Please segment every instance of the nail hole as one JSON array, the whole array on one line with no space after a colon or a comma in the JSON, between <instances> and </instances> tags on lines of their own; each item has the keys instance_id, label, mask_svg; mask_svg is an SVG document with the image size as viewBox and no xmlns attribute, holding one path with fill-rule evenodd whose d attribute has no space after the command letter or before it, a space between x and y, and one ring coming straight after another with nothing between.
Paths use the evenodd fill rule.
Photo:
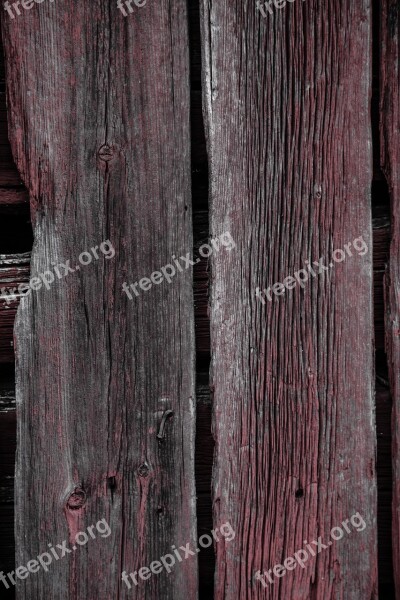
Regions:
<instances>
[{"instance_id":1,"label":"nail hole","mask_svg":"<svg viewBox=\"0 0 400 600\"><path fill-rule=\"evenodd\" d=\"M298 498L302 498L304 496L304 492L302 488L298 489L295 493L295 497Z\"/></svg>"},{"instance_id":2,"label":"nail hole","mask_svg":"<svg viewBox=\"0 0 400 600\"><path fill-rule=\"evenodd\" d=\"M111 491L115 491L117 487L116 479L115 476L110 476L112 477L109 477L107 482L108 484L108 486Z\"/></svg>"}]
</instances>

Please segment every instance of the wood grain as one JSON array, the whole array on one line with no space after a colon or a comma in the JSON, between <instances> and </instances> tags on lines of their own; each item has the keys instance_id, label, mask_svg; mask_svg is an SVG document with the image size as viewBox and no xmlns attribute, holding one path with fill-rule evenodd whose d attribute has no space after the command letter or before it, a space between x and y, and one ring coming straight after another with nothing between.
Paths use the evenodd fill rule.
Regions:
<instances>
[{"instance_id":1,"label":"wood grain","mask_svg":"<svg viewBox=\"0 0 400 600\"><path fill-rule=\"evenodd\" d=\"M397 0L385 0L380 3L381 37L381 99L380 106L381 128L381 164L388 183L391 202L391 240L389 264L386 275L386 342L393 407L392 412L393 495L392 506L392 533L394 574L396 598L400 598L400 338L400 299L399 295L400 283L400 115L400 51L399 47L400 31L400 7Z\"/></svg>"},{"instance_id":2,"label":"wood grain","mask_svg":"<svg viewBox=\"0 0 400 600\"><path fill-rule=\"evenodd\" d=\"M15 318L21 297L17 289L20 284L29 282L30 266L30 253L23 253L21 254L10 254L4 255L0 254L0 363L14 363L14 357L13 332Z\"/></svg>"},{"instance_id":3,"label":"wood grain","mask_svg":"<svg viewBox=\"0 0 400 600\"><path fill-rule=\"evenodd\" d=\"M377 597L376 504L372 283L372 248L370 194L372 175L372 154L370 129L371 59L371 8L368 0L331 2L295 1L263 20L253 2L233 3L223 0L214 4L203 0L202 11L206 130L208 140L211 194L211 235L229 230L238 245L230 254L214 253L211 259L211 343L216 453L213 487L214 526L229 520L236 531L235 541L217 545L216 599L370 600ZM305 260L328 262L332 252L362 235L369 247L367 255L356 255L309 282L264 305L255 296L256 288L279 283L305 265ZM313 540L330 541L330 530L359 511L367 524L363 532L348 534L315 557L264 588L254 573L271 569Z\"/></svg>"},{"instance_id":4,"label":"wood grain","mask_svg":"<svg viewBox=\"0 0 400 600\"><path fill-rule=\"evenodd\" d=\"M71 555L52 564L48 575L43 570L18 582L17 599L117 600L128 598L177 600L197 597L197 560L184 560L168 575L164 572L129 590L121 580L121 570L133 572L168 553L172 544L194 543L196 532L194 474L194 336L192 279L190 270L178 274L171 283L157 286L131 301L122 291L122 283L137 281L170 262L172 257L192 252L190 185L189 89L186 3L180 0L151 2L124 19L114 3L95 0L89 4L74 1L39 4L16 19L3 22L12 149L19 171L30 195L35 237L31 268L33 277L68 259L74 267L80 253L109 239L117 252L112 260L101 258L23 300L16 324L18 442L16 476L16 563L22 566L52 545L72 540L75 533L105 518L113 531L107 539L96 538ZM174 410L162 442L156 436L164 410ZM84 503L73 504L81 496Z\"/></svg>"},{"instance_id":5,"label":"wood grain","mask_svg":"<svg viewBox=\"0 0 400 600\"><path fill-rule=\"evenodd\" d=\"M20 190L18 189L0 188L0 203L3 214L7 208L11 212L16 212L16 209L26 205L29 201L29 197L25 189Z\"/></svg>"},{"instance_id":6,"label":"wood grain","mask_svg":"<svg viewBox=\"0 0 400 600\"><path fill-rule=\"evenodd\" d=\"M14 529L14 480L15 458L16 432L15 391L11 368L1 365L0 370L1 381L0 386L0 538L2 542L0 546L0 570L6 573L16 569L14 557L15 552ZM12 588L7 589L2 585L1 597L8 600L14 597Z\"/></svg>"}]
</instances>

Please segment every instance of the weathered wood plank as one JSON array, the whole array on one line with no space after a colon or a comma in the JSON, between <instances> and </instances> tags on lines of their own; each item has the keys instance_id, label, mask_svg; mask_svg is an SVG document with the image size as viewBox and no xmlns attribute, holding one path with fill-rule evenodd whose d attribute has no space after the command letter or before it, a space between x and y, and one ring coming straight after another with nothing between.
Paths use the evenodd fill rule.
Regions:
<instances>
[{"instance_id":1,"label":"weathered wood plank","mask_svg":"<svg viewBox=\"0 0 400 600\"><path fill-rule=\"evenodd\" d=\"M369 0L330 2L309 1L289 3L263 18L253 2L233 4L225 0L216 3L202 2L206 126L210 157L211 233L215 236L229 229L238 247L228 255L214 254L211 258L211 342L216 452L213 491L214 525L229 520L237 532L230 545L217 544L216 600L284 599L309 600L377 598L375 446L373 384L372 246L370 200L372 165L369 104L371 88L371 8ZM357 253L307 282L263 304L255 294L257 287L268 288L322 257L326 266L333 252L361 236L369 252ZM338 526L358 512L366 522L364 531L347 533L300 567L273 574L273 584L265 578L266 588L254 574L269 570L319 538L328 545L331 529Z\"/></svg>"},{"instance_id":2,"label":"weathered wood plank","mask_svg":"<svg viewBox=\"0 0 400 600\"><path fill-rule=\"evenodd\" d=\"M31 276L51 270L53 262L77 264L78 255L109 239L116 253L113 258L100 254L99 259L33 293L21 302L16 325L18 438L16 477L16 515L17 565L22 565L66 539L71 548L75 534L105 518L112 532L107 539L95 538L75 552L51 564L51 572L40 571L18 582L18 599L111 599L138 598L176 600L197 597L197 559L179 562L169 575L164 571L130 589L121 581L121 571L134 572L171 551L171 545L195 544L194 439L194 336L192 279L190 269L177 274L170 284L158 285L130 301L122 290L122 283L137 281L171 262L173 255L184 256L193 249L191 226L188 51L186 2L179 0L150 3L124 18L114 2L95 1L38 4L13 20L3 20L12 143L16 163L30 194L35 234ZM162 441L156 438L165 409L174 410Z\"/></svg>"},{"instance_id":3,"label":"weathered wood plank","mask_svg":"<svg viewBox=\"0 0 400 600\"><path fill-rule=\"evenodd\" d=\"M0 365L0 372L0 537L1 541L0 550L0 570L6 573L15 570L14 512L14 481L15 459L16 433L15 388L13 368L11 365ZM11 586L8 590L2 585L1 597L8 600L14 598L14 591Z\"/></svg>"},{"instance_id":4,"label":"weathered wood plank","mask_svg":"<svg viewBox=\"0 0 400 600\"><path fill-rule=\"evenodd\" d=\"M2 542L0 549L0 570L8 572L15 568L14 561L14 540L12 523L13 518L15 447L16 435L15 392L13 380L9 373L5 383L0 384L0 538ZM199 382L196 389L197 407L197 420L196 437L200 439L200 443L196 444L196 488L197 494L198 536L209 533L212 528L212 524L209 520L209 506L211 502L210 492L211 486L211 473L213 449L213 441L211 435L211 414L210 391L207 385ZM213 582L213 548L203 549L199 556L199 567L203 566L203 572L206 576L199 582L199 594L212 594ZM5 379L4 373L0 373L1 382Z\"/></svg>"},{"instance_id":5,"label":"weathered wood plank","mask_svg":"<svg viewBox=\"0 0 400 600\"><path fill-rule=\"evenodd\" d=\"M1 381L0 386L0 538L2 542L0 546L0 571L8 572L15 568L14 553L15 549L14 538L14 479L15 457L16 433L15 393L11 369L7 367L1 367L0 372ZM2 584L1 598L12 598L12 589L7 590Z\"/></svg>"},{"instance_id":6,"label":"weathered wood plank","mask_svg":"<svg viewBox=\"0 0 400 600\"><path fill-rule=\"evenodd\" d=\"M10 211L23 207L29 202L29 197L26 190L22 189L4 188L0 188L0 203L1 211L4 212L6 208Z\"/></svg>"},{"instance_id":7,"label":"weathered wood plank","mask_svg":"<svg viewBox=\"0 0 400 600\"><path fill-rule=\"evenodd\" d=\"M393 474L392 531L394 574L396 593L396 598L400 598L400 338L400 231L399 227L400 211L400 51L399 47L400 33L400 6L398 0L384 0L380 3L381 37L381 93L380 112L381 134L381 164L387 180L391 199L391 218L392 222L390 256L386 277L386 296L385 300L386 316L386 341L393 407L392 414Z\"/></svg>"},{"instance_id":8,"label":"weathered wood plank","mask_svg":"<svg viewBox=\"0 0 400 600\"><path fill-rule=\"evenodd\" d=\"M376 409L377 431L377 463L378 485L378 530L379 550L378 555L379 585L379 597L384 600L394 598L393 575L391 534L392 524L392 512L391 508L392 498L391 422L392 406L390 392L386 383L379 375L376 387Z\"/></svg>"},{"instance_id":9,"label":"weathered wood plank","mask_svg":"<svg viewBox=\"0 0 400 600\"><path fill-rule=\"evenodd\" d=\"M18 292L18 285L29 282L30 266L30 253L0 255L0 363L14 363L14 357L13 334L14 323L21 296Z\"/></svg>"}]
</instances>

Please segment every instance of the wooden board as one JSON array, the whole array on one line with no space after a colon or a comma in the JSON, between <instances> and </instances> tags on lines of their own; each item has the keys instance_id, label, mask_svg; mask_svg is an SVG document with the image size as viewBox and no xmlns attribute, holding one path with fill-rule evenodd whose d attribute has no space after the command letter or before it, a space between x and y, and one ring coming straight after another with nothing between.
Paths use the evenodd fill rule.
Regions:
<instances>
[{"instance_id":1,"label":"wooden board","mask_svg":"<svg viewBox=\"0 0 400 600\"><path fill-rule=\"evenodd\" d=\"M16 432L15 395L14 385L11 368L0 365L0 372L1 381L0 386L0 537L2 541L0 548L0 570L6 573L15 570L14 556L15 552L14 529L14 480L15 458ZM7 589L2 585L2 597L8 600L14 597L12 588Z\"/></svg>"},{"instance_id":2,"label":"wooden board","mask_svg":"<svg viewBox=\"0 0 400 600\"><path fill-rule=\"evenodd\" d=\"M14 323L21 296L18 292L18 285L25 284L29 281L30 267L30 253L23 253L21 254L10 254L4 255L0 254L0 363L14 363L14 357L13 334Z\"/></svg>"},{"instance_id":3,"label":"wooden board","mask_svg":"<svg viewBox=\"0 0 400 600\"><path fill-rule=\"evenodd\" d=\"M16 476L16 564L23 565L65 540L71 549L75 534L105 519L113 532L106 538L96 537L77 550L18 583L18 600L37 598L117 600L127 598L178 600L197 597L197 559L184 561L168 575L165 571L130 589L121 581L121 571L135 572L171 551L171 545L194 544L196 531L194 475L194 333L191 270L183 270L169 284L157 285L130 301L121 288L124 282L133 283L192 251L190 184L189 92L186 2L149 3L124 17L114 4L95 0L89 4L76 1L38 4L15 19L3 19L11 142L18 169L30 194L35 237L31 266L34 277L68 260L73 268L80 254L109 239L115 251L114 258L103 255L25 298L19 310L16 329L18 441ZM156 438L166 409L175 413L166 423L164 439Z\"/></svg>"},{"instance_id":4,"label":"wooden board","mask_svg":"<svg viewBox=\"0 0 400 600\"><path fill-rule=\"evenodd\" d=\"M399 226L400 212L400 51L399 47L400 31L400 7L397 0L384 0L380 3L381 35L381 101L380 105L381 125L381 164L388 183L391 200L391 222L392 228L390 258L386 278L386 340L393 407L392 416L393 489L392 512L392 532L394 575L396 591L396 598L400 598L400 343L399 339L400 329L400 230Z\"/></svg>"},{"instance_id":5,"label":"wooden board","mask_svg":"<svg viewBox=\"0 0 400 600\"><path fill-rule=\"evenodd\" d=\"M202 13L206 127L208 141L211 190L211 233L214 237L228 230L238 246L230 254L214 253L211 259L211 343L216 453L213 488L214 526L229 520L237 533L234 542L216 545L217 561L216 600L255 600L270 598L370 600L377 597L376 505L372 283L372 247L370 197L372 158L370 127L371 59L371 9L369 1L329 3L313 1L288 3L264 19L253 2L233 4L225 0L212 4L203 0ZM262 304L254 292L285 280L311 261L329 263L332 253L362 236L369 250L363 255L357 253L300 286ZM359 512L366 524L364 531L349 533L298 567L263 585L254 575L274 568L313 541L331 542L330 531Z\"/></svg>"}]
</instances>

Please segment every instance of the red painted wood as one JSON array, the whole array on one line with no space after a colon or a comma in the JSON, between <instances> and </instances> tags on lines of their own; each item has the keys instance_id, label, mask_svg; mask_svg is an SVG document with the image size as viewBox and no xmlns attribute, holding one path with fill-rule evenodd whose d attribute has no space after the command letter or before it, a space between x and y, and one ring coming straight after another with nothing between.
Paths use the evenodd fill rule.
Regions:
<instances>
[{"instance_id":1,"label":"red painted wood","mask_svg":"<svg viewBox=\"0 0 400 600\"><path fill-rule=\"evenodd\" d=\"M372 284L372 247L370 197L372 158L370 127L371 59L371 8L368 0L332 2L291 2L264 20L252 1L236 4L224 0L214 3L202 2L205 103L211 186L211 232L215 236L229 229L238 247L229 254L215 253L211 258L211 347L216 451L213 488L214 525L229 520L237 532L234 542L216 545L217 561L215 592L216 600L292 599L296 600L371 599L377 597L376 501ZM256 288L279 283L305 265L305 260L328 262L332 252L362 235L370 251L335 266L333 270L264 305L255 296ZM364 531L345 535L315 557L264 588L255 577L256 571L268 571L319 537L328 542L331 530L359 511L366 523Z\"/></svg>"},{"instance_id":2,"label":"red painted wood","mask_svg":"<svg viewBox=\"0 0 400 600\"><path fill-rule=\"evenodd\" d=\"M196 544L194 469L194 338L192 272L186 269L169 284L157 286L131 302L122 291L122 282L135 282L170 262L172 255L184 256L193 249L191 229L188 48L186 3L181 1L150 3L125 19L115 6L98 0L89 3L43 3L13 20L3 21L11 123L10 136L17 165L30 194L35 234L31 276L35 276L65 260L76 266L79 253L110 239L116 251L114 259L102 258L29 296L20 306L16 325L18 442L16 476L16 563L21 566L64 539L71 544L74 534L105 518L113 531L107 539L95 539L67 558L54 563L48 575L43 570L18 583L18 600L38 598L120 600L127 598L182 600L197 595L197 559L182 562L168 575L164 572L129 590L121 580L121 571L134 572L171 551L171 545ZM174 410L162 442L156 437L164 410ZM83 506L74 506L83 497Z\"/></svg>"},{"instance_id":3,"label":"red painted wood","mask_svg":"<svg viewBox=\"0 0 400 600\"><path fill-rule=\"evenodd\" d=\"M380 5L381 9L381 103L380 107L381 125L381 164L388 183L391 200L391 237L390 258L386 278L386 339L393 406L392 415L393 490L392 513L392 530L394 573L396 592L396 598L400 598L400 428L400 299L399 295L400 283L400 231L399 227L400 213L400 92L399 88L400 58L399 40L400 36L400 8L397 0L383 0Z\"/></svg>"}]
</instances>

